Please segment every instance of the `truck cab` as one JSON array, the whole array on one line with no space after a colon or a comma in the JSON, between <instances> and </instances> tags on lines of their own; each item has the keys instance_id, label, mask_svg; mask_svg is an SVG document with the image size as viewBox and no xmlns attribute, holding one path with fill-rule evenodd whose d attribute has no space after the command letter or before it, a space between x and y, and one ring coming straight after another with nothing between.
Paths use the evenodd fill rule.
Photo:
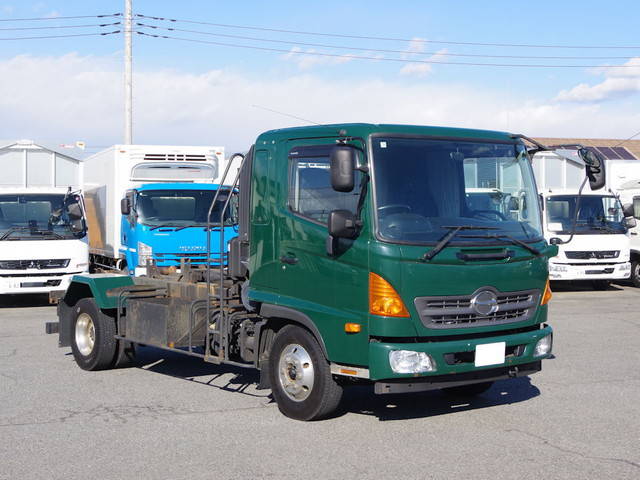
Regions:
<instances>
[{"instance_id":1,"label":"truck cab","mask_svg":"<svg viewBox=\"0 0 640 480\"><path fill-rule=\"evenodd\" d=\"M228 243L237 233L235 207L225 212L223 226L219 224L220 209L229 195L237 195L232 190L215 184L199 183L155 183L140 186L127 191L121 203L121 241L120 254L125 260L127 273L138 276L147 274L147 266L150 262L157 267L178 269L186 261L193 267L204 266L207 260L207 235L215 246L210 253L214 258L220 255L219 238L219 230L224 229L223 255L226 251ZM211 223L207 223L209 209L217 190L221 190L215 207L211 213Z\"/></svg>"},{"instance_id":2,"label":"truck cab","mask_svg":"<svg viewBox=\"0 0 640 480\"><path fill-rule=\"evenodd\" d=\"M68 286L73 275L88 272L88 243L83 201L81 193L59 188L30 187L29 189L19 188L0 189L0 294L47 293L52 300L57 296L62 295Z\"/></svg>"},{"instance_id":3,"label":"truck cab","mask_svg":"<svg viewBox=\"0 0 640 480\"><path fill-rule=\"evenodd\" d=\"M551 280L578 281L590 281L595 289L606 289L612 280L629 279L631 270L630 257L630 241L623 211L623 207L618 197L611 193L602 194L594 192L583 193L579 199L576 190L555 189L541 192L545 238L550 242L554 238L570 242L566 243L559 243L559 254L549 260L549 274Z\"/></svg>"}]
</instances>

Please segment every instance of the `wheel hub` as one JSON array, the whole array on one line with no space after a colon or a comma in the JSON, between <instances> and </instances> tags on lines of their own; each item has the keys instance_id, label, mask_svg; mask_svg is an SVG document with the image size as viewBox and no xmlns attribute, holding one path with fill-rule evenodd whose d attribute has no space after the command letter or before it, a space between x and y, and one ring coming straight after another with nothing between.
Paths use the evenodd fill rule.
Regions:
<instances>
[{"instance_id":1,"label":"wheel hub","mask_svg":"<svg viewBox=\"0 0 640 480\"><path fill-rule=\"evenodd\" d=\"M281 353L278 366L278 375L281 386L287 396L294 401L304 401L311 393L314 383L314 367L310 355L301 345L295 344L290 344Z\"/></svg>"},{"instance_id":2,"label":"wheel hub","mask_svg":"<svg viewBox=\"0 0 640 480\"><path fill-rule=\"evenodd\" d=\"M81 313L76 320L75 333L75 339L76 345L80 353L84 356L88 356L93 350L95 343L95 327L91 316L86 313Z\"/></svg>"}]
</instances>

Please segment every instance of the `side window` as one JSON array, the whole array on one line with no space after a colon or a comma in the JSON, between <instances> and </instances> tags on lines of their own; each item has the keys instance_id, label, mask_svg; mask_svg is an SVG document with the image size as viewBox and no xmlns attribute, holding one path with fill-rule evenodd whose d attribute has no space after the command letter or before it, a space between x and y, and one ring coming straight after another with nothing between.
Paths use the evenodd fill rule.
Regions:
<instances>
[{"instance_id":1,"label":"side window","mask_svg":"<svg viewBox=\"0 0 640 480\"><path fill-rule=\"evenodd\" d=\"M636 219L640 219L640 197L634 197L633 200L633 204L634 216Z\"/></svg>"},{"instance_id":2,"label":"side window","mask_svg":"<svg viewBox=\"0 0 640 480\"><path fill-rule=\"evenodd\" d=\"M360 191L361 173L356 171L356 185L352 192L338 192L332 189L330 178L330 166L328 154L320 156L296 158L291 159L288 203L291 210L296 213L311 220L325 224L327 223L329 214L332 210L341 209L349 210L356 213Z\"/></svg>"}]
</instances>

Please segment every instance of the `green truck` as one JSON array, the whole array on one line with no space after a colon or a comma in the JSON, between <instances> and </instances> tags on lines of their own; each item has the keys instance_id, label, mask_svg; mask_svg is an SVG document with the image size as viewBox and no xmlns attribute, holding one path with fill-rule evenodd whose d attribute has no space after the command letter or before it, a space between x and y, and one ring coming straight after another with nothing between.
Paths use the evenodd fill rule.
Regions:
<instances>
[{"instance_id":1,"label":"green truck","mask_svg":"<svg viewBox=\"0 0 640 480\"><path fill-rule=\"evenodd\" d=\"M179 273L150 267L146 277L135 278L110 274L76 275L58 307L58 322L47 325L49 333L58 333L60 347L71 347L77 364L85 370L110 369L127 362L140 344L200 357L205 361L259 369L259 388L270 388L282 414L297 420L325 418L337 409L345 387L364 382L373 384L376 395L442 389L462 395L480 394L495 381L540 372L542 360L552 355L552 328L546 324L549 298L548 259L556 255L557 247L544 242L539 201L529 158L530 152L546 148L538 143L527 149L527 137L500 132L424 126L342 124L274 130L261 134L245 156L234 181L224 180L239 191L214 210L238 216L239 233L230 243L227 264L208 254L210 262L181 266ZM604 184L604 167L582 151L592 187ZM478 188L492 191L491 201L478 210ZM215 197L208 215L212 229L221 219L211 218Z\"/></svg>"}]
</instances>

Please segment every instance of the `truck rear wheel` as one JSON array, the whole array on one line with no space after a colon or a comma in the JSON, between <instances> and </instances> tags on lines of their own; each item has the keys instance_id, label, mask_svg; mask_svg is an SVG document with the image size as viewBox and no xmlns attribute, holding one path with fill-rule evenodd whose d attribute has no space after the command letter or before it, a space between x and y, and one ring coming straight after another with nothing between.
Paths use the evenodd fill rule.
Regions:
<instances>
[{"instance_id":1,"label":"truck rear wheel","mask_svg":"<svg viewBox=\"0 0 640 480\"><path fill-rule=\"evenodd\" d=\"M298 420L308 421L324 418L336 410L342 397L342 388L334 379L330 370L329 364L315 338L305 329L295 326L286 326L278 332L274 340L269 357L269 373L272 392L280 411L286 416Z\"/></svg>"},{"instance_id":2,"label":"truck rear wheel","mask_svg":"<svg viewBox=\"0 0 640 480\"><path fill-rule=\"evenodd\" d=\"M92 298L85 298L78 301L73 310L73 315L71 323L71 346L75 361L83 370L99 370L111 368L114 362L117 345L115 337L116 327L114 319L103 313Z\"/></svg>"},{"instance_id":3,"label":"truck rear wheel","mask_svg":"<svg viewBox=\"0 0 640 480\"><path fill-rule=\"evenodd\" d=\"M631 262L631 272L630 279L634 286L636 287L640 287L640 261L636 260L635 260Z\"/></svg>"}]
</instances>

